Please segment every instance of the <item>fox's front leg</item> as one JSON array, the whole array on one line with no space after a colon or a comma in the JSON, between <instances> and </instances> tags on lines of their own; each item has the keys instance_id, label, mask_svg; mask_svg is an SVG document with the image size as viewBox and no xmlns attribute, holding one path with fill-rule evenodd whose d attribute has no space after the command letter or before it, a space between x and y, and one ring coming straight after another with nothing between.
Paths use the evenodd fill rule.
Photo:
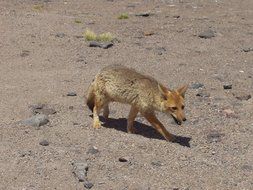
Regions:
<instances>
[{"instance_id":1,"label":"fox's front leg","mask_svg":"<svg viewBox=\"0 0 253 190\"><path fill-rule=\"evenodd\" d=\"M155 113L151 113L147 114L143 114L144 116L151 124L167 141L174 141L175 139L175 137L167 131L165 127L163 125L156 117L154 114Z\"/></svg>"},{"instance_id":2,"label":"fox's front leg","mask_svg":"<svg viewBox=\"0 0 253 190\"><path fill-rule=\"evenodd\" d=\"M95 100L95 104L93 110L93 127L96 128L100 128L101 126L101 124L99 120L99 114L102 107L101 103L99 101Z\"/></svg>"},{"instance_id":3,"label":"fox's front leg","mask_svg":"<svg viewBox=\"0 0 253 190\"><path fill-rule=\"evenodd\" d=\"M136 107L132 106L130 110L127 122L127 132L130 133L135 133L135 129L133 125L134 123L134 121L138 113L138 109Z\"/></svg>"}]
</instances>

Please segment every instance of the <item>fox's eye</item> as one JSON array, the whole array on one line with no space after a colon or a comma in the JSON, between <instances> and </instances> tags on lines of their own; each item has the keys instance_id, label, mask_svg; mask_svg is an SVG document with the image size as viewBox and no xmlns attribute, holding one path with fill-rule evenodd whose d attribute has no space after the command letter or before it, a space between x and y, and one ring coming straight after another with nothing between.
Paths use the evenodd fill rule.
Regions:
<instances>
[{"instance_id":1,"label":"fox's eye","mask_svg":"<svg viewBox=\"0 0 253 190\"><path fill-rule=\"evenodd\" d=\"M186 108L184 107L186 106L182 106L182 109Z\"/></svg>"},{"instance_id":2,"label":"fox's eye","mask_svg":"<svg viewBox=\"0 0 253 190\"><path fill-rule=\"evenodd\" d=\"M171 107L171 109L175 111L176 109L177 111L177 107Z\"/></svg>"}]
</instances>

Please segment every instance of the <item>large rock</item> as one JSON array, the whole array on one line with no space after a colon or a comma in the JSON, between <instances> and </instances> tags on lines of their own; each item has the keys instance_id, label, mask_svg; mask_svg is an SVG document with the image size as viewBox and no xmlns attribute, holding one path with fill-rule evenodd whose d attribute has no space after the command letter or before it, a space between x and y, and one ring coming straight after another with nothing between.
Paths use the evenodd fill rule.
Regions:
<instances>
[{"instance_id":1,"label":"large rock","mask_svg":"<svg viewBox=\"0 0 253 190\"><path fill-rule=\"evenodd\" d=\"M43 114L39 114L34 116L33 116L20 122L23 125L37 127L39 127L48 123L49 121L48 116L47 116Z\"/></svg>"}]
</instances>

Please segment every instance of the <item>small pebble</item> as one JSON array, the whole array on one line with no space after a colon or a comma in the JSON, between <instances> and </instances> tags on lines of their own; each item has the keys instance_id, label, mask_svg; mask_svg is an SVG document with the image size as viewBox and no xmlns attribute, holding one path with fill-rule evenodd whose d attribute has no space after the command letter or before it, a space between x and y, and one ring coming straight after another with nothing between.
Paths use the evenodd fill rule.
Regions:
<instances>
[{"instance_id":1,"label":"small pebble","mask_svg":"<svg viewBox=\"0 0 253 190\"><path fill-rule=\"evenodd\" d=\"M128 162L128 158L124 157L120 157L118 160L121 162Z\"/></svg>"},{"instance_id":2,"label":"small pebble","mask_svg":"<svg viewBox=\"0 0 253 190\"><path fill-rule=\"evenodd\" d=\"M232 89L232 84L225 84L224 86L223 84L223 88L227 90L228 89Z\"/></svg>"},{"instance_id":3,"label":"small pebble","mask_svg":"<svg viewBox=\"0 0 253 190\"><path fill-rule=\"evenodd\" d=\"M213 30L209 29L203 32L198 35L200 38L209 39L213 37L215 37L215 32Z\"/></svg>"},{"instance_id":4,"label":"small pebble","mask_svg":"<svg viewBox=\"0 0 253 190\"><path fill-rule=\"evenodd\" d=\"M64 33L57 33L55 36L59 38L62 38L66 36Z\"/></svg>"},{"instance_id":5,"label":"small pebble","mask_svg":"<svg viewBox=\"0 0 253 190\"><path fill-rule=\"evenodd\" d=\"M204 86L204 84L200 83L196 82L198 83L194 83L189 87L192 89L197 89L205 87Z\"/></svg>"},{"instance_id":6,"label":"small pebble","mask_svg":"<svg viewBox=\"0 0 253 190\"><path fill-rule=\"evenodd\" d=\"M95 154L99 152L98 148L94 146L90 148L89 149L87 152L89 154Z\"/></svg>"},{"instance_id":7,"label":"small pebble","mask_svg":"<svg viewBox=\"0 0 253 190\"><path fill-rule=\"evenodd\" d=\"M43 140L38 143L43 146L48 146L49 144L50 143L46 140Z\"/></svg>"},{"instance_id":8,"label":"small pebble","mask_svg":"<svg viewBox=\"0 0 253 190\"><path fill-rule=\"evenodd\" d=\"M77 96L77 93L75 92L69 92L68 91L67 96Z\"/></svg>"},{"instance_id":9,"label":"small pebble","mask_svg":"<svg viewBox=\"0 0 253 190\"><path fill-rule=\"evenodd\" d=\"M85 188L87 189L91 189L94 185L93 183L86 181L83 183Z\"/></svg>"}]
</instances>

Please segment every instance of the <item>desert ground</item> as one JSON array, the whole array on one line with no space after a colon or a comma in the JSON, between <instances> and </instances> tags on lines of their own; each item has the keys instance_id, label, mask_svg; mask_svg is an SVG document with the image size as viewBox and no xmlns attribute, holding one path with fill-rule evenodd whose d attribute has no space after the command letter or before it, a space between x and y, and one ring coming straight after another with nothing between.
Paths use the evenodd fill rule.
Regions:
<instances>
[{"instance_id":1,"label":"desert ground","mask_svg":"<svg viewBox=\"0 0 253 190\"><path fill-rule=\"evenodd\" d=\"M0 182L0 190L81 190L85 189L106 190L253 190L253 97L253 34L253 0L247 0L111 0L0 0L0 7ZM179 138L177 143L166 142L140 114L135 123L137 134L127 134L126 121L130 106L116 103L110 105L110 120L103 120L103 127L99 129L92 128L92 116L85 103L88 87L96 74L104 67L112 64L119 64L130 67L153 77L171 89L175 89L185 84L189 85L186 95L186 103L185 112L188 120L180 127L167 114L157 113L158 117L168 130ZM113 46L107 49L96 47L90 47L83 34L88 29L98 34L109 32L118 40L113 40ZM33 125L30 119L44 114L46 122ZM127 13L128 19L117 18L123 13Z\"/></svg>"}]
</instances>

